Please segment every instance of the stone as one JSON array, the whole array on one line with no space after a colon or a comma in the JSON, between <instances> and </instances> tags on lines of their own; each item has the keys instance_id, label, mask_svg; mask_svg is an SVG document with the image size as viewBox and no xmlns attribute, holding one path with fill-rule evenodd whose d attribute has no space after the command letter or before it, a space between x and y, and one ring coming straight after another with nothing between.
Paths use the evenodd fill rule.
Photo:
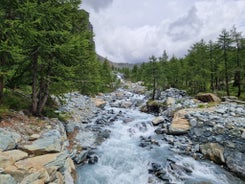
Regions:
<instances>
[{"instance_id":1,"label":"stone","mask_svg":"<svg viewBox=\"0 0 245 184\"><path fill-rule=\"evenodd\" d=\"M230 170L234 172L244 178L245 178L245 154L240 152L233 149L225 149L224 156L226 160L226 164Z\"/></svg>"},{"instance_id":2,"label":"stone","mask_svg":"<svg viewBox=\"0 0 245 184\"><path fill-rule=\"evenodd\" d=\"M245 139L245 129L243 129L241 136L242 139Z\"/></svg>"},{"instance_id":3,"label":"stone","mask_svg":"<svg viewBox=\"0 0 245 184\"><path fill-rule=\"evenodd\" d=\"M0 174L0 184L17 184L17 183L13 177L11 175L7 174Z\"/></svg>"},{"instance_id":4,"label":"stone","mask_svg":"<svg viewBox=\"0 0 245 184\"><path fill-rule=\"evenodd\" d=\"M198 94L196 97L196 99L197 99L203 102L213 102L220 103L221 101L221 99L215 95L211 93L206 93L202 94Z\"/></svg>"},{"instance_id":5,"label":"stone","mask_svg":"<svg viewBox=\"0 0 245 184\"><path fill-rule=\"evenodd\" d=\"M36 155L41 155L47 153L55 153L60 152L62 147L61 148L61 143L60 136L54 135L50 136L46 136L42 138L38 139L34 141L33 141L31 145L24 145L22 149L27 152L32 153Z\"/></svg>"},{"instance_id":6,"label":"stone","mask_svg":"<svg viewBox=\"0 0 245 184\"><path fill-rule=\"evenodd\" d=\"M19 150L12 150L8 151L5 151L4 153L9 155L15 162L26 158L28 157L28 154L26 152Z\"/></svg>"},{"instance_id":7,"label":"stone","mask_svg":"<svg viewBox=\"0 0 245 184\"><path fill-rule=\"evenodd\" d=\"M166 101L167 106L168 105L172 105L175 104L175 99L172 97L168 97Z\"/></svg>"},{"instance_id":8,"label":"stone","mask_svg":"<svg viewBox=\"0 0 245 184\"><path fill-rule=\"evenodd\" d=\"M104 108L106 104L106 101L102 100L104 99L97 98L93 98L91 99L93 103L94 103L96 107L100 108Z\"/></svg>"},{"instance_id":9,"label":"stone","mask_svg":"<svg viewBox=\"0 0 245 184\"><path fill-rule=\"evenodd\" d=\"M39 139L41 136L38 134L32 134L29 138L30 141L33 141Z\"/></svg>"},{"instance_id":10,"label":"stone","mask_svg":"<svg viewBox=\"0 0 245 184\"><path fill-rule=\"evenodd\" d=\"M0 128L0 151L6 151L4 150L14 149L19 141L21 140L21 136L18 134L17 133L8 131L2 128Z\"/></svg>"},{"instance_id":11,"label":"stone","mask_svg":"<svg viewBox=\"0 0 245 184\"><path fill-rule=\"evenodd\" d=\"M9 157L11 156L5 153L1 152L0 153L0 168L5 168L14 164L14 161L12 157Z\"/></svg>"},{"instance_id":12,"label":"stone","mask_svg":"<svg viewBox=\"0 0 245 184\"><path fill-rule=\"evenodd\" d=\"M60 154L61 153L55 153L51 154L47 154L39 156L29 158L22 160L19 161L15 163L15 166L20 169L27 170L31 169L32 168L37 170L42 168L48 164L53 162L56 161L56 160Z\"/></svg>"},{"instance_id":13,"label":"stone","mask_svg":"<svg viewBox=\"0 0 245 184\"><path fill-rule=\"evenodd\" d=\"M39 179L39 183L48 183L50 180L49 174L48 174L47 170L43 168L43 169L38 170L38 171L31 174L25 177L20 184L33 184L33 183L38 181Z\"/></svg>"},{"instance_id":14,"label":"stone","mask_svg":"<svg viewBox=\"0 0 245 184\"><path fill-rule=\"evenodd\" d=\"M155 126L156 126L164 122L165 118L164 120L164 117L160 116L158 117L157 117L152 120L152 124Z\"/></svg>"},{"instance_id":15,"label":"stone","mask_svg":"<svg viewBox=\"0 0 245 184\"><path fill-rule=\"evenodd\" d=\"M128 101L124 101L121 103L121 107L124 108L130 108L132 106L132 102Z\"/></svg>"},{"instance_id":16,"label":"stone","mask_svg":"<svg viewBox=\"0 0 245 184\"><path fill-rule=\"evenodd\" d=\"M73 184L75 183L76 175L76 168L74 164L74 163L71 158L67 158L65 162L64 169L65 169L64 173L64 177L65 183Z\"/></svg>"},{"instance_id":17,"label":"stone","mask_svg":"<svg viewBox=\"0 0 245 184\"><path fill-rule=\"evenodd\" d=\"M173 135L177 135L186 134L189 130L191 127L188 121L185 117L186 112L185 109L181 109L183 110L180 110L176 112L175 113L171 124L168 131L169 131L168 133Z\"/></svg>"},{"instance_id":18,"label":"stone","mask_svg":"<svg viewBox=\"0 0 245 184\"><path fill-rule=\"evenodd\" d=\"M201 153L203 153L204 156L208 157L208 158L216 163L221 164L225 163L224 152L224 147L217 143L208 143L200 145L200 149Z\"/></svg>"}]
</instances>

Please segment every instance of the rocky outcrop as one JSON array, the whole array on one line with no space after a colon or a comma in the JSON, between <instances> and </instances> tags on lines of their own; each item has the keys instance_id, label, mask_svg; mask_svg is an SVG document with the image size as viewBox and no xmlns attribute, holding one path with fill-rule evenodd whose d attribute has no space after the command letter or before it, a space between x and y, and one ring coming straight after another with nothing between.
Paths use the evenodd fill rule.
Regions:
<instances>
[{"instance_id":1,"label":"rocky outcrop","mask_svg":"<svg viewBox=\"0 0 245 184\"><path fill-rule=\"evenodd\" d=\"M50 130L52 131L45 132L42 137L34 141L29 145L25 145L21 148L31 154L40 155L48 153L57 153L61 151L62 149L62 143L63 141L59 131L57 130Z\"/></svg>"},{"instance_id":2,"label":"rocky outcrop","mask_svg":"<svg viewBox=\"0 0 245 184\"><path fill-rule=\"evenodd\" d=\"M8 184L13 183L28 184L61 183L59 184L70 183L75 183L76 172L74 164L68 152L68 148L69 144L63 124L58 119L48 119L42 120L35 117L32 122L31 119L20 113L17 113L16 115L3 122L2 124L9 125L4 128L0 128L0 132L5 139L5 142L1 136L0 147L3 149L0 152L0 184ZM17 123L21 120L24 126L19 126Z\"/></svg>"},{"instance_id":3,"label":"rocky outcrop","mask_svg":"<svg viewBox=\"0 0 245 184\"><path fill-rule=\"evenodd\" d=\"M16 144L20 141L21 137L19 134L14 132L8 131L2 128L0 128L0 138L1 136L0 143L0 151L4 151L6 150L13 149L18 145Z\"/></svg>"}]
</instances>

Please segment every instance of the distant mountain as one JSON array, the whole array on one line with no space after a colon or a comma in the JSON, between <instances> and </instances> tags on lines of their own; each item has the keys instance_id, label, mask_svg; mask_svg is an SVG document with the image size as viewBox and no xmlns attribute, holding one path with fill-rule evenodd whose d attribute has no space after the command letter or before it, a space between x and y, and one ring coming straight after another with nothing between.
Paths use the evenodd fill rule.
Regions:
<instances>
[{"instance_id":1,"label":"distant mountain","mask_svg":"<svg viewBox=\"0 0 245 184\"><path fill-rule=\"evenodd\" d=\"M141 63L134 64L130 63L118 63L111 61L108 59L102 56L98 54L97 55L98 59L102 62L106 60L104 59L107 59L107 60L110 64L112 66L116 68L128 68L132 69L135 65L141 65Z\"/></svg>"}]
</instances>

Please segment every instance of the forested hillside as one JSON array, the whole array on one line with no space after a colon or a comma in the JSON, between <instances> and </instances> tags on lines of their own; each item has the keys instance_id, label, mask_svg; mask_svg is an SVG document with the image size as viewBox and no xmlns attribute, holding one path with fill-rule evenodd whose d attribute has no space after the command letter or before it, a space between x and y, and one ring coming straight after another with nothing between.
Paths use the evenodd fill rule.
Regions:
<instances>
[{"instance_id":1,"label":"forested hillside","mask_svg":"<svg viewBox=\"0 0 245 184\"><path fill-rule=\"evenodd\" d=\"M151 56L148 61L139 67L136 65L132 70L125 68L122 70L126 75L129 78L134 81L142 80L151 89L153 89L153 94L152 98L154 99L156 89L165 89L171 87L187 90L190 94L195 94L199 92L205 92L210 91L219 93L222 95L234 95L245 99L245 38L243 37L241 32L237 31L234 26L230 31L223 29L216 41L206 41L202 40L192 45L185 57L181 58L176 58L175 56L169 57L166 51L164 51L162 56L158 58L155 56Z\"/></svg>"},{"instance_id":2,"label":"forested hillside","mask_svg":"<svg viewBox=\"0 0 245 184\"><path fill-rule=\"evenodd\" d=\"M89 20L89 16L87 12L79 9L80 0L65 1L53 0L47 0L43 1L35 0L25 0L21 1L15 0L11 1L7 0L2 0L0 4L0 105L1 109L16 108L29 108L33 115L40 115L45 107L51 94L60 94L71 91L78 90L85 94L91 95L99 92L108 90L111 86L113 78L109 65L105 62L99 62L95 52L95 45L93 39L93 30Z\"/></svg>"}]
</instances>

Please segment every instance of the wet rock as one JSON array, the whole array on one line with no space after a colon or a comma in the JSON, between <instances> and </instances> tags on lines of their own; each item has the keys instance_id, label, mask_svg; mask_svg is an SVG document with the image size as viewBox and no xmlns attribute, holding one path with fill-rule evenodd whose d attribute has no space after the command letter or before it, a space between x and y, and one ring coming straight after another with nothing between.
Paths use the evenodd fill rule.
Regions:
<instances>
[{"instance_id":1,"label":"wet rock","mask_svg":"<svg viewBox=\"0 0 245 184\"><path fill-rule=\"evenodd\" d=\"M245 129L243 129L241 136L242 139L245 139Z\"/></svg>"},{"instance_id":2,"label":"wet rock","mask_svg":"<svg viewBox=\"0 0 245 184\"><path fill-rule=\"evenodd\" d=\"M90 164L94 164L98 162L98 156L96 155L90 155L88 158L88 163Z\"/></svg>"},{"instance_id":3,"label":"wet rock","mask_svg":"<svg viewBox=\"0 0 245 184\"><path fill-rule=\"evenodd\" d=\"M132 102L128 101L125 101L121 103L121 107L124 108L130 108L132 106Z\"/></svg>"},{"instance_id":4,"label":"wet rock","mask_svg":"<svg viewBox=\"0 0 245 184\"><path fill-rule=\"evenodd\" d=\"M203 178L198 179L200 178L194 178L196 179L190 178L192 179L188 179L187 182L186 180L184 184L215 184L215 183L206 179L201 179Z\"/></svg>"},{"instance_id":5,"label":"wet rock","mask_svg":"<svg viewBox=\"0 0 245 184\"><path fill-rule=\"evenodd\" d=\"M220 98L215 95L211 93L206 93L202 94L198 94L196 97L196 99L197 99L203 102L217 102L217 103L221 102Z\"/></svg>"},{"instance_id":6,"label":"wet rock","mask_svg":"<svg viewBox=\"0 0 245 184\"><path fill-rule=\"evenodd\" d=\"M81 151L78 155L77 153L74 157L72 157L76 164L80 164L84 162L87 158L88 156L88 151L86 150Z\"/></svg>"},{"instance_id":7,"label":"wet rock","mask_svg":"<svg viewBox=\"0 0 245 184\"><path fill-rule=\"evenodd\" d=\"M161 116L157 117L152 120L152 124L155 126L156 126L164 122L165 120L165 118Z\"/></svg>"},{"instance_id":8,"label":"wet rock","mask_svg":"<svg viewBox=\"0 0 245 184\"><path fill-rule=\"evenodd\" d=\"M165 130L161 128L157 128L155 131L156 134L162 134L166 132Z\"/></svg>"},{"instance_id":9,"label":"wet rock","mask_svg":"<svg viewBox=\"0 0 245 184\"><path fill-rule=\"evenodd\" d=\"M217 143L206 143L208 144L204 144L200 145L200 150L204 155L205 156L211 160L215 162L220 164L225 163L224 152L224 147Z\"/></svg>"}]
</instances>

